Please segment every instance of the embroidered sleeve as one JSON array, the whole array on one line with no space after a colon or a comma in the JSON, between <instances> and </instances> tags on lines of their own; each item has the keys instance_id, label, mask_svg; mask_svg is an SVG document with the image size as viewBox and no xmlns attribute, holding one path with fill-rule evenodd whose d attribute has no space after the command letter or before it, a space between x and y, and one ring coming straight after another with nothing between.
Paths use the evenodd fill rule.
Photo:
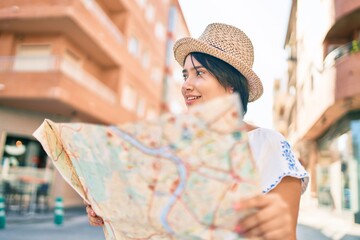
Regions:
<instances>
[{"instance_id":1,"label":"embroidered sleeve","mask_svg":"<svg viewBox=\"0 0 360 240\"><path fill-rule=\"evenodd\" d=\"M302 183L302 193L305 191L309 180L308 174L295 156L293 151L288 141L280 134L276 132L271 130L267 130L265 134L264 133L260 134L257 138L256 143L254 138L254 145L258 144L259 147L255 147L254 156L259 168L262 179L261 185L264 193L268 192L275 188L281 181L284 177L289 176L301 179Z\"/></svg>"},{"instance_id":2,"label":"embroidered sleeve","mask_svg":"<svg viewBox=\"0 0 360 240\"><path fill-rule=\"evenodd\" d=\"M291 170L297 172L299 171L297 166L296 165L296 160L292 151L289 143L285 140L284 141L280 141L282 149L282 155L286 160L287 161L289 170Z\"/></svg>"}]
</instances>

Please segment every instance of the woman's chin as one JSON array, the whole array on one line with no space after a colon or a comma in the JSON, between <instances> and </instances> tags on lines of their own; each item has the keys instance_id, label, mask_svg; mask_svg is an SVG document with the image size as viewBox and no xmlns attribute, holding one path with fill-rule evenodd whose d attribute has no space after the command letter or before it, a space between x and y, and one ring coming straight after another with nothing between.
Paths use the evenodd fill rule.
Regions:
<instances>
[{"instance_id":1,"label":"woman's chin","mask_svg":"<svg viewBox=\"0 0 360 240\"><path fill-rule=\"evenodd\" d=\"M194 106L199 104L203 102L204 101L202 101L198 99L194 100L187 101L185 102L188 107Z\"/></svg>"}]
</instances>

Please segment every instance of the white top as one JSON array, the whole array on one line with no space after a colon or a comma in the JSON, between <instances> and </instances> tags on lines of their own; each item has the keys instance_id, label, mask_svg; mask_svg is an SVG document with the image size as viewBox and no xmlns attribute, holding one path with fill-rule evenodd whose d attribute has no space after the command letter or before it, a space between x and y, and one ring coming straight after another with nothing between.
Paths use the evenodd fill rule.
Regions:
<instances>
[{"instance_id":1,"label":"white top","mask_svg":"<svg viewBox=\"0 0 360 240\"><path fill-rule=\"evenodd\" d=\"M264 128L258 128L248 132L249 142L252 152L261 176L261 184L262 192L266 193L276 187L281 181L284 176L289 176L301 179L302 185L302 193L305 191L309 181L309 176L299 161L295 157L290 145L286 140L283 135L276 131Z\"/></svg>"}]
</instances>

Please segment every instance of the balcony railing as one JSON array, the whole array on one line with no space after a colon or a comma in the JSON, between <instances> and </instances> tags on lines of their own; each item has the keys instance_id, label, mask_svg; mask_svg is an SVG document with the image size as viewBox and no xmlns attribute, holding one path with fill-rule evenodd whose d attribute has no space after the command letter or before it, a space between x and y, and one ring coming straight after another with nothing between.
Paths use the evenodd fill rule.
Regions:
<instances>
[{"instance_id":1,"label":"balcony railing","mask_svg":"<svg viewBox=\"0 0 360 240\"><path fill-rule=\"evenodd\" d=\"M324 66L325 68L330 66L338 59L344 56L358 52L360 52L360 41L356 40L352 40L354 41L345 44L335 49L329 53L326 57L324 61Z\"/></svg>"},{"instance_id":2,"label":"balcony railing","mask_svg":"<svg viewBox=\"0 0 360 240\"><path fill-rule=\"evenodd\" d=\"M117 27L113 22L102 9L94 0L81 0L81 1L88 10L97 17L104 26L107 30L108 29L115 38L117 41L117 42L122 44L124 42L123 38L124 40L123 36Z\"/></svg>"},{"instance_id":3,"label":"balcony railing","mask_svg":"<svg viewBox=\"0 0 360 240\"><path fill-rule=\"evenodd\" d=\"M77 83L84 87L111 103L114 104L116 103L116 95L113 91L100 81L89 73L83 69L67 61L63 58L59 56L15 56L17 57L9 56L0 56L0 72L48 72L59 71L66 75Z\"/></svg>"}]
</instances>

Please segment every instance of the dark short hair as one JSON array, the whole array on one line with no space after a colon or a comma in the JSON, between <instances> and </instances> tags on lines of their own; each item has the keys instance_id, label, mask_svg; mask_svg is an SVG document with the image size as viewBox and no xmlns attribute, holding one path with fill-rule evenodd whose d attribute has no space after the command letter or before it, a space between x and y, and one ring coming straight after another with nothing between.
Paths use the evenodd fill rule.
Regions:
<instances>
[{"instance_id":1,"label":"dark short hair","mask_svg":"<svg viewBox=\"0 0 360 240\"><path fill-rule=\"evenodd\" d=\"M249 98L248 82L246 78L236 69L227 63L222 60L207 54L199 52L192 52L190 55L193 57L217 79L221 85L225 88L231 87L235 92L239 93L243 109L244 115L247 111L248 98Z\"/></svg>"}]
</instances>

